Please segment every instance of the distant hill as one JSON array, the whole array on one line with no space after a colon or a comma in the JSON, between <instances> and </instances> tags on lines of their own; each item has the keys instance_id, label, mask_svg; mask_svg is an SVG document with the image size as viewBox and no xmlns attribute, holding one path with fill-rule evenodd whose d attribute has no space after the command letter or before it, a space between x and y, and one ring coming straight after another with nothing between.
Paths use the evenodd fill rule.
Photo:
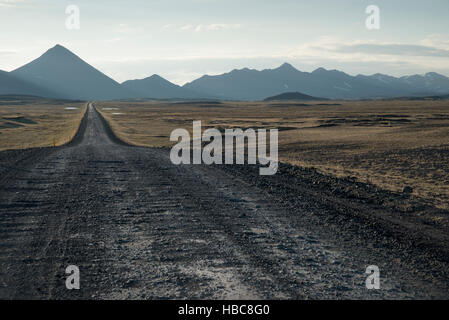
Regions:
<instances>
[{"instance_id":1,"label":"distant hill","mask_svg":"<svg viewBox=\"0 0 449 320\"><path fill-rule=\"evenodd\" d=\"M76 55L60 45L58 45L46 51L43 55L29 63L11 72L12 75L22 80L49 91L56 92L58 97L73 99L94 100L103 100L127 98L132 97L134 93L123 87L118 83L85 62Z\"/></svg>"},{"instance_id":2,"label":"distant hill","mask_svg":"<svg viewBox=\"0 0 449 320\"><path fill-rule=\"evenodd\" d=\"M21 79L8 72L2 71L0 69L0 95L24 95L50 97L56 97L57 93L53 92L42 87L28 82Z\"/></svg>"},{"instance_id":3,"label":"distant hill","mask_svg":"<svg viewBox=\"0 0 449 320\"><path fill-rule=\"evenodd\" d=\"M406 97L399 97L396 99L401 100L415 100L413 101L422 100L445 100L449 99L449 94L447 95L442 95L428 96L424 96Z\"/></svg>"},{"instance_id":4,"label":"distant hill","mask_svg":"<svg viewBox=\"0 0 449 320\"><path fill-rule=\"evenodd\" d=\"M136 93L136 98L143 98L166 99L178 98L191 99L202 98L208 96L205 94L201 94L172 83L158 75L154 74L155 75L142 79L124 81L121 85L131 90Z\"/></svg>"},{"instance_id":5,"label":"distant hill","mask_svg":"<svg viewBox=\"0 0 449 320\"><path fill-rule=\"evenodd\" d=\"M311 101L322 100L326 100L328 99L315 97L298 92L288 92L277 95L269 97L264 99L263 101Z\"/></svg>"},{"instance_id":6,"label":"distant hill","mask_svg":"<svg viewBox=\"0 0 449 320\"><path fill-rule=\"evenodd\" d=\"M308 95L337 99L388 98L402 96L415 96L449 94L449 78L443 76L436 73L428 73L422 76L418 75L398 78L379 74L368 76L352 76L337 70L327 70L323 68L319 68L310 73L297 70L291 64L285 63L276 69L268 69L260 71L246 68L214 76L205 75L183 86L183 87L200 92L207 92L223 99L252 100L261 100L268 96L273 96L286 91L298 91Z\"/></svg>"}]
</instances>

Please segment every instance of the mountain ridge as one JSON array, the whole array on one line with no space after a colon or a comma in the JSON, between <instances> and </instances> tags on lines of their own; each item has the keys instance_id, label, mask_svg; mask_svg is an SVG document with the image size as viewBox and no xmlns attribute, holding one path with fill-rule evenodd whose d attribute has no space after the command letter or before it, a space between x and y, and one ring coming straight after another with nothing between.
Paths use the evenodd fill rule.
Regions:
<instances>
[{"instance_id":1,"label":"mountain ridge","mask_svg":"<svg viewBox=\"0 0 449 320\"><path fill-rule=\"evenodd\" d=\"M183 87L198 91L205 91L223 98L242 100L261 100L268 96L273 96L288 91L298 91L308 95L334 99L386 98L391 98L401 96L410 96L442 94L449 94L449 78L434 72L430 72L423 75L415 75L396 78L392 76L377 74L368 76L362 75L352 76L342 71L336 70L330 70L320 67L311 72L304 72L298 70L288 63L284 63L279 68L259 70L245 68L241 69L235 69L230 72L212 76L206 75L187 83Z\"/></svg>"},{"instance_id":2,"label":"mountain ridge","mask_svg":"<svg viewBox=\"0 0 449 320\"><path fill-rule=\"evenodd\" d=\"M192 99L199 98L204 98L208 95L203 94L187 89L175 84L156 74L150 76L142 79L138 79L128 80L121 83L121 85L132 90L138 94L137 98L167 99L182 98Z\"/></svg>"},{"instance_id":3,"label":"mountain ridge","mask_svg":"<svg viewBox=\"0 0 449 320\"><path fill-rule=\"evenodd\" d=\"M330 70L320 67L310 72L300 71L287 61L276 68L259 70L246 68L236 69L217 75L204 75L181 86L173 83L156 74L145 78L129 80L119 83L97 69L63 46L57 44L32 61L10 72L0 72L0 94L27 94L69 99L100 100L129 99L191 99L260 100L287 92L299 92L308 96L332 99L367 99L428 96L443 96L449 94L449 78L435 72L428 72L422 75L413 75L397 77L379 73L371 75L351 75L339 70Z\"/></svg>"}]
</instances>

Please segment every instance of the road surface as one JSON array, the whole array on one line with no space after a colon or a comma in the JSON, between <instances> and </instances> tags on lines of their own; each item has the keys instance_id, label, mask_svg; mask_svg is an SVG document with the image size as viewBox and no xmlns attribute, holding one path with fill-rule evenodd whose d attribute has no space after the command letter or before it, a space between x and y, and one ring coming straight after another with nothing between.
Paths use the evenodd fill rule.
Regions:
<instances>
[{"instance_id":1,"label":"road surface","mask_svg":"<svg viewBox=\"0 0 449 320\"><path fill-rule=\"evenodd\" d=\"M257 176L258 169L245 166L172 165L168 150L128 146L118 140L91 103L77 135L70 144L61 147L0 153L0 162L3 166L0 189L0 299L315 299L448 298L448 267L447 233L434 226L414 226L414 221L403 223L390 216L389 209L335 196L335 191L317 189L309 173L283 166L275 177ZM67 290L65 268L74 264L80 269L80 290ZM380 290L368 290L364 282L369 275L364 272L370 264L380 268Z\"/></svg>"}]
</instances>

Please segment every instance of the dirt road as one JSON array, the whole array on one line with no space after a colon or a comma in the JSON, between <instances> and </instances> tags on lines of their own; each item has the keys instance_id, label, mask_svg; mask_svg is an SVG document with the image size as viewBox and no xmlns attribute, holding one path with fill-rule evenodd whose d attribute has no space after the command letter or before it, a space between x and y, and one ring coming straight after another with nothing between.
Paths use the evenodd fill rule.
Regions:
<instances>
[{"instance_id":1,"label":"dirt road","mask_svg":"<svg viewBox=\"0 0 449 320\"><path fill-rule=\"evenodd\" d=\"M325 187L325 178L311 172L283 165L275 177L257 176L257 168L237 166L172 165L167 150L127 146L116 139L95 109L90 106L78 134L69 145L61 147L0 153L1 174L0 183L0 298L63 299L179 299L188 298L215 299L266 298L281 299L355 298L448 298L448 228L426 223L420 218L399 215L390 207L343 194ZM80 268L81 290L67 290L65 286L65 267L75 265ZM377 265L380 270L380 290L368 290L365 286L367 265ZM379 191L379 197L391 197Z\"/></svg>"}]
</instances>

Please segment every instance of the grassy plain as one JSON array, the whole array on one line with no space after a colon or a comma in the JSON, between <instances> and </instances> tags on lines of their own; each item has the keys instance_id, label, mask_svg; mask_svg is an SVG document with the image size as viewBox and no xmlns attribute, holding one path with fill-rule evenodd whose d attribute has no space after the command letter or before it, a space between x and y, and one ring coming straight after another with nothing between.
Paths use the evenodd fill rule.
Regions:
<instances>
[{"instance_id":1,"label":"grassy plain","mask_svg":"<svg viewBox=\"0 0 449 320\"><path fill-rule=\"evenodd\" d=\"M69 142L76 133L85 110L86 104L83 102L75 102L60 100L50 100L38 98L24 97L0 97L0 150L15 149L23 149L33 147L44 147L56 145L61 145Z\"/></svg>"},{"instance_id":2,"label":"grassy plain","mask_svg":"<svg viewBox=\"0 0 449 320\"><path fill-rule=\"evenodd\" d=\"M281 161L307 167L314 167L325 174L354 177L360 181L374 184L386 189L401 192L405 186L413 187L415 195L427 202L441 208L449 209L449 101L418 101L392 100L390 101L332 101L295 103L291 102L191 102L187 103L161 102L106 102L98 104L98 109L105 117L120 138L132 144L144 146L169 146L175 143L169 141L170 132L176 128L183 128L192 131L192 120L202 120L203 129L212 127L219 128L279 128L279 156Z\"/></svg>"}]
</instances>

